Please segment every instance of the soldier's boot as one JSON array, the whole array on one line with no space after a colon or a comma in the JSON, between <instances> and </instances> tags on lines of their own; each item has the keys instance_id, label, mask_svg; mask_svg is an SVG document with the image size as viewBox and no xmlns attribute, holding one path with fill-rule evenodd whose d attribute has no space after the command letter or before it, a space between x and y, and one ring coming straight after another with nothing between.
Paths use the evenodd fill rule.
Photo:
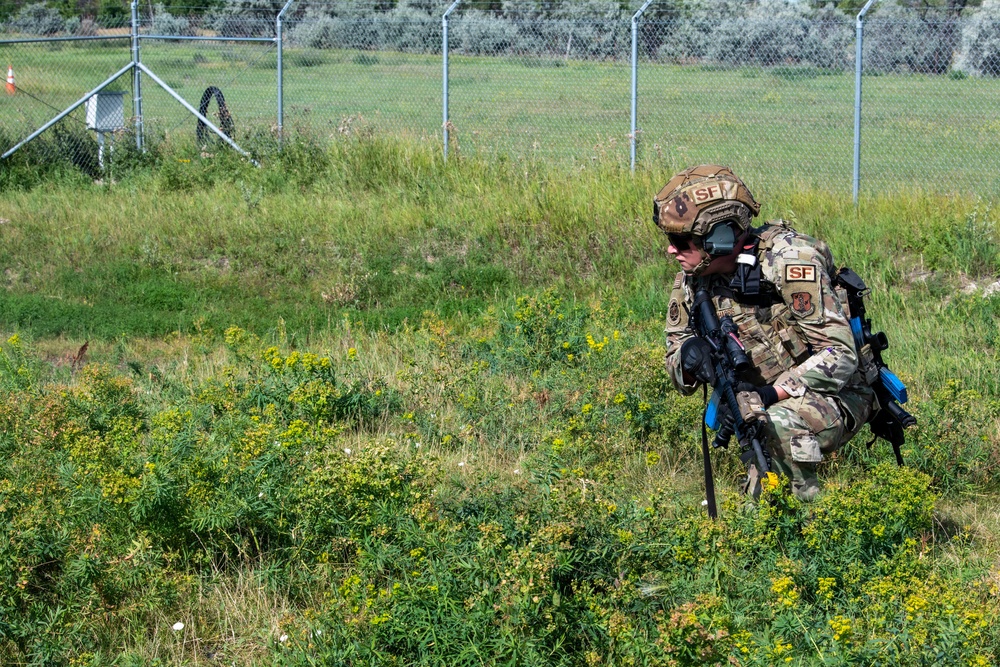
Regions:
<instances>
[{"instance_id":1,"label":"soldier's boot","mask_svg":"<svg viewBox=\"0 0 1000 667\"><path fill-rule=\"evenodd\" d=\"M791 485L793 493L800 501L807 503L813 501L820 491L820 488L815 464L796 462L791 462L790 466L791 470Z\"/></svg>"}]
</instances>

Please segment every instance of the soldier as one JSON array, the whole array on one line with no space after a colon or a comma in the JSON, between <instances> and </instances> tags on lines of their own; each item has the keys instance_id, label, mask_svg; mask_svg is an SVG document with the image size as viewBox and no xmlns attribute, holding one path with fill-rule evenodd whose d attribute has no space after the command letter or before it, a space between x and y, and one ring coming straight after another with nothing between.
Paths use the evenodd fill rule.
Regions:
<instances>
[{"instance_id":1,"label":"soldier","mask_svg":"<svg viewBox=\"0 0 1000 667\"><path fill-rule=\"evenodd\" d=\"M811 501L819 491L816 464L850 440L869 419L875 394L858 371L858 359L846 309L846 299L831 283L836 271L831 252L825 243L796 231L780 219L755 228L750 223L761 208L744 183L730 169L716 165L698 165L675 175L654 198L653 220L669 239L668 251L682 266L674 282L666 318L666 367L674 385L683 395L691 394L698 385L714 381L710 346L689 328L689 312L696 289L707 287L720 315L731 314L753 367L742 375L739 389L757 392L767 414L764 431L775 470L789 476L793 493L802 501ZM747 487L754 488L756 471L751 468Z\"/></svg>"}]
</instances>

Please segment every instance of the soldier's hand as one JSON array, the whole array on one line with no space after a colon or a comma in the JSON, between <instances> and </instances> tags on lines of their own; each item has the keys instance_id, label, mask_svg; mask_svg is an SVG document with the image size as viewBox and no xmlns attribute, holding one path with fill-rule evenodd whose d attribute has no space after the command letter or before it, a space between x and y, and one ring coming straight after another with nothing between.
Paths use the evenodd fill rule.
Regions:
<instances>
[{"instance_id":1,"label":"soldier's hand","mask_svg":"<svg viewBox=\"0 0 1000 667\"><path fill-rule=\"evenodd\" d=\"M690 377L701 383L714 384L716 378L712 361L712 349L708 342L700 338L694 337L683 342L680 351L680 359L682 368L686 376Z\"/></svg>"},{"instance_id":2,"label":"soldier's hand","mask_svg":"<svg viewBox=\"0 0 1000 667\"><path fill-rule=\"evenodd\" d=\"M778 402L779 398L777 391L772 385L756 385L746 382L739 382L736 388L737 393L744 391L755 392L760 396L761 402L765 409Z\"/></svg>"}]
</instances>

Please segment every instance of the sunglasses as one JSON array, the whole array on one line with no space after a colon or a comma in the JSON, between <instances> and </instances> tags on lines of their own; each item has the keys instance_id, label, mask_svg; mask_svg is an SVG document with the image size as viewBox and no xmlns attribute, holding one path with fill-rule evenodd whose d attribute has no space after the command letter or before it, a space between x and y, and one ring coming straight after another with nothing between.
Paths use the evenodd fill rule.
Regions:
<instances>
[{"instance_id":1,"label":"sunglasses","mask_svg":"<svg viewBox=\"0 0 1000 667\"><path fill-rule=\"evenodd\" d=\"M694 247L694 240L691 236L672 233L667 234L670 245L674 247L677 251L682 252Z\"/></svg>"}]
</instances>

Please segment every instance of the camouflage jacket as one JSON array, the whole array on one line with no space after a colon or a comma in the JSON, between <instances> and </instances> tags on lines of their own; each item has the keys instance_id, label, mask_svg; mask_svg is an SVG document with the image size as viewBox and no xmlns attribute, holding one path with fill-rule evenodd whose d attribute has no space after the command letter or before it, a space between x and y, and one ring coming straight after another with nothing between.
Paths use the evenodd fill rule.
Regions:
<instances>
[{"instance_id":1,"label":"camouflage jacket","mask_svg":"<svg viewBox=\"0 0 1000 667\"><path fill-rule=\"evenodd\" d=\"M668 309L665 331L667 344L666 367L674 386L683 394L691 394L697 386L684 383L679 352L682 343L695 334L689 326L689 312L696 288L708 286L719 314L732 316L753 367L742 379L755 384L771 384L794 397L802 396L807 388L822 394L833 395L848 387L865 384L858 371L858 359L849 323L845 296L835 291L830 278L837 272L831 252L825 243L789 228L783 221L775 221L755 230L760 240L756 253L762 272L762 279L773 285L775 295L771 305L752 305L729 286L732 274L691 278L680 272L675 279Z\"/></svg>"}]
</instances>

